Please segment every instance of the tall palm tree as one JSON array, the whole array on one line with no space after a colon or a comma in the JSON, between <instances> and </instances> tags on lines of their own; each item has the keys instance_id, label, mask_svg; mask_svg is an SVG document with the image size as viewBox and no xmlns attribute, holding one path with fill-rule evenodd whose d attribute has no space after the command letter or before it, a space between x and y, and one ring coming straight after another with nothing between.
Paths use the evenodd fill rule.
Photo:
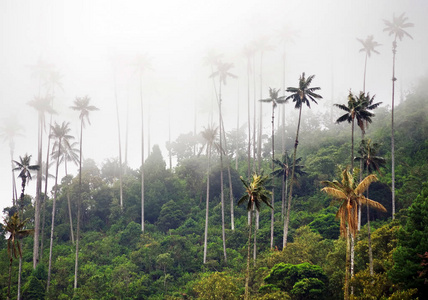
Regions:
<instances>
[{"instance_id":1,"label":"tall palm tree","mask_svg":"<svg viewBox=\"0 0 428 300\"><path fill-rule=\"evenodd\" d=\"M384 158L377 155L378 150L380 145L376 143L372 143L371 139L366 140L362 140L358 152L360 156L355 158L363 163L364 170L366 170L368 175L376 171L380 173L380 167L384 166L386 162ZM373 266L373 259L371 239L370 218L370 213L369 206L367 206L367 218L368 240L369 267L370 275L372 276L374 275ZM369 188L367 188L367 199L369 196Z\"/></svg>"},{"instance_id":2,"label":"tall palm tree","mask_svg":"<svg viewBox=\"0 0 428 300\"><path fill-rule=\"evenodd\" d=\"M361 91L358 97L352 94L351 90L348 96L348 100L347 105L339 104L333 104L337 107L346 112L336 120L337 125L338 124L346 121L351 124L351 173L353 169L354 155L354 133L355 119L359 128L364 132L365 122L371 122L371 117L375 115L368 111L367 107L369 95L368 93L366 98L366 95Z\"/></svg>"},{"instance_id":3,"label":"tall palm tree","mask_svg":"<svg viewBox=\"0 0 428 300\"><path fill-rule=\"evenodd\" d=\"M56 202L58 189L58 173L60 162L62 146L64 144L69 147L69 141L75 137L68 134L70 131L69 124L68 122L64 122L60 125L55 122L51 129L51 138L56 139L53 147L56 151L54 155L56 156L56 169L55 176L54 195L52 207L52 219L51 224L50 245L48 271L47 286L46 290L49 290L51 275L52 258L53 242L54 231Z\"/></svg>"},{"instance_id":4,"label":"tall palm tree","mask_svg":"<svg viewBox=\"0 0 428 300\"><path fill-rule=\"evenodd\" d=\"M5 230L9 235L7 242L7 250L9 258L9 275L8 284L7 299L10 299L11 275L13 258L18 258L22 259L22 248L19 240L33 233L33 229L25 229L26 223L30 220L28 219L21 221L18 215L18 212L17 212L7 220L5 218L5 225L3 225ZM20 296L20 287L18 287L18 299Z\"/></svg>"},{"instance_id":5,"label":"tall palm tree","mask_svg":"<svg viewBox=\"0 0 428 300\"><path fill-rule=\"evenodd\" d=\"M380 53L375 49L375 48L382 45L375 41L373 35L370 35L364 40L357 38L358 41L362 44L363 48L360 49L359 52L365 52L365 59L364 70L363 89L364 94L366 90L365 87L366 79L367 59L370 58L372 52L378 54Z\"/></svg>"},{"instance_id":6,"label":"tall palm tree","mask_svg":"<svg viewBox=\"0 0 428 300\"><path fill-rule=\"evenodd\" d=\"M203 263L206 264L207 250L208 224L209 214L209 208L210 186L210 168L212 148L214 146L216 146L216 143L218 128L213 126L209 126L209 127L204 129L201 134L205 142L206 147L206 151L208 159L207 166L207 175L206 198L206 210L205 221L204 244L204 254Z\"/></svg>"},{"instance_id":7,"label":"tall palm tree","mask_svg":"<svg viewBox=\"0 0 428 300\"><path fill-rule=\"evenodd\" d=\"M74 292L77 288L78 264L79 249L80 227L80 222L82 198L82 160L83 138L83 129L86 125L86 121L90 125L89 113L100 109L90 104L90 99L87 95L83 97L77 97L74 102L74 106L70 108L81 113L79 114L80 124L80 139L79 162L79 188L78 207L77 220L76 243L75 265Z\"/></svg>"},{"instance_id":8,"label":"tall palm tree","mask_svg":"<svg viewBox=\"0 0 428 300\"><path fill-rule=\"evenodd\" d=\"M14 169L14 162L13 164L14 157L15 141L15 137L21 136L22 126L17 123L17 118L11 117L4 120L3 121L0 127L0 136L2 136L4 141L9 143L9 147L10 155L12 170L12 202L14 207L17 204L16 201L18 198L15 180Z\"/></svg>"},{"instance_id":9,"label":"tall palm tree","mask_svg":"<svg viewBox=\"0 0 428 300\"><path fill-rule=\"evenodd\" d=\"M248 240L247 261L246 277L245 286L245 294L244 299L250 299L249 290L249 274L250 264L251 244L252 222L252 214L251 212L255 210L259 211L263 203L272 208L269 201L269 196L270 192L265 188L266 181L268 180L268 176L253 174L251 181L244 180L242 176L240 178L245 188L245 193L238 202L238 206L244 203L247 203L247 211L250 212L250 219ZM254 247L256 247L256 234L257 228L255 228L254 237Z\"/></svg>"},{"instance_id":10,"label":"tall palm tree","mask_svg":"<svg viewBox=\"0 0 428 300\"><path fill-rule=\"evenodd\" d=\"M51 105L51 96L44 97L36 97L31 101L27 103L38 111L38 163L41 164L42 160L43 138L43 133L45 126L45 113L51 114L55 113ZM35 226L34 231L33 261L33 269L35 269L38 263L39 259L39 244L40 222L41 198L42 174L41 168L39 168L37 176L36 188L35 211L35 217L34 222Z\"/></svg>"},{"instance_id":11,"label":"tall palm tree","mask_svg":"<svg viewBox=\"0 0 428 300\"><path fill-rule=\"evenodd\" d=\"M282 155L282 160L274 159L273 161L275 165L280 168L274 170L271 174L271 176L281 178L282 184L282 191L281 195L282 203L281 215L284 222L283 249L286 244L286 232L285 234L286 226L286 221L285 223L286 218L284 217L285 211L285 199L287 194L288 188L289 174L290 168L291 156L290 158L286 152ZM295 171L295 176L299 175L301 176L307 173L301 169L305 168L300 163L302 158L297 158L296 162Z\"/></svg>"},{"instance_id":12,"label":"tall palm tree","mask_svg":"<svg viewBox=\"0 0 428 300\"><path fill-rule=\"evenodd\" d=\"M336 218L340 219L340 231L341 235L346 237L347 241L346 266L344 296L345 300L349 300L349 286L351 258L351 239L355 238L358 228L357 222L358 224L357 210L359 203L366 205L381 211L387 211L379 202L366 198L363 194L372 182L377 181L377 177L372 174L366 177L357 185L357 181L346 167L342 172L342 178L341 182L336 180L332 181L325 181L321 182L326 186L320 190L331 196L341 204L336 214Z\"/></svg>"},{"instance_id":13,"label":"tall palm tree","mask_svg":"<svg viewBox=\"0 0 428 300\"><path fill-rule=\"evenodd\" d=\"M210 78L219 77L219 91L218 95L219 117L219 122L220 126L219 135L219 145L220 149L223 149L222 143L223 137L223 125L222 127L223 122L221 106L222 101L222 97L221 90L222 84L226 85L226 81L227 77L237 78L237 76L229 72L229 69L233 67L233 64L229 63L224 63L220 61L217 64L217 71L213 72L210 76ZM223 175L223 151L220 151L220 177L221 199L222 223L222 230L223 248L225 263L227 263L226 244L225 232L224 211L224 198Z\"/></svg>"},{"instance_id":14,"label":"tall palm tree","mask_svg":"<svg viewBox=\"0 0 428 300\"><path fill-rule=\"evenodd\" d=\"M41 169L39 165L30 165L31 160L31 156L26 154L24 157L20 157L20 162L14 161L16 165L15 170L20 171L18 176L22 181L21 185L22 189L20 197L20 202L21 219L24 215L23 211L24 205L24 199L25 189L26 185L31 178L31 171L37 170ZM20 299L21 278L22 266L22 255L20 255L19 260L18 284L18 299Z\"/></svg>"},{"instance_id":15,"label":"tall palm tree","mask_svg":"<svg viewBox=\"0 0 428 300\"><path fill-rule=\"evenodd\" d=\"M269 92L270 96L269 98L258 100L261 102L268 103L272 103L272 121L271 119L272 131L271 135L272 143L272 172L274 172L274 148L274 120L275 114L274 116L275 109L278 104L283 104L289 100L285 100L285 96L279 96L279 90L278 90L274 88L269 88ZM270 245L271 249L273 248L274 232L274 187L272 187L272 197L271 204L272 208L271 213L271 236Z\"/></svg>"},{"instance_id":16,"label":"tall palm tree","mask_svg":"<svg viewBox=\"0 0 428 300\"><path fill-rule=\"evenodd\" d=\"M20 197L21 203L20 202L21 208L22 211L25 189L28 182L28 181L32 179L31 172L32 171L37 171L41 168L40 167L39 165L31 165L31 155L26 155L23 157L19 156L20 160L21 161L12 161L17 165L14 169L15 171L19 171L19 173L18 177L21 178L22 183L21 186L22 188Z\"/></svg>"},{"instance_id":17,"label":"tall palm tree","mask_svg":"<svg viewBox=\"0 0 428 300\"><path fill-rule=\"evenodd\" d=\"M415 25L413 23L409 23L407 17L405 17L405 13L403 13L397 18L394 13L392 21L387 20L383 20L386 27L383 31L387 31L391 37L392 34L394 37L392 44L393 61L392 80L392 91L391 114L391 157L392 163L391 167L392 181L391 185L392 193L392 218L395 219L395 151L394 128L394 105L395 81L397 80L395 76L395 60L397 49L397 38L401 41L404 36L408 36L409 38L413 39L411 35L404 29L412 27Z\"/></svg>"},{"instance_id":18,"label":"tall palm tree","mask_svg":"<svg viewBox=\"0 0 428 300\"><path fill-rule=\"evenodd\" d=\"M142 232L144 232L144 208L145 204L144 193L145 195L144 186L144 120L144 111L143 94L143 90L142 86L143 82L143 73L147 70L152 69L150 60L148 56L144 54L145 55L141 54L137 56L134 65L138 73L139 78L140 94L141 118L142 118L141 123L141 135L142 133L141 142L141 153L142 151L141 158L141 216L141 224Z\"/></svg>"},{"instance_id":19,"label":"tall palm tree","mask_svg":"<svg viewBox=\"0 0 428 300\"><path fill-rule=\"evenodd\" d=\"M300 127L302 107L306 104L310 109L310 101L317 103L316 99L322 99L322 96L314 92L320 90L320 87L310 87L310 86L315 75L311 75L307 78L305 77L305 73L303 72L299 79L299 87L288 87L286 92L293 93L286 98L287 100L291 98L295 104L295 108L299 110L299 116L298 120L296 136L294 145L293 164L291 178L295 178L296 163L297 155L298 140ZM284 233L285 243L285 247L287 243L289 221L291 204L293 187L293 180L290 185L290 189L288 202L287 207L286 223Z\"/></svg>"}]
</instances>

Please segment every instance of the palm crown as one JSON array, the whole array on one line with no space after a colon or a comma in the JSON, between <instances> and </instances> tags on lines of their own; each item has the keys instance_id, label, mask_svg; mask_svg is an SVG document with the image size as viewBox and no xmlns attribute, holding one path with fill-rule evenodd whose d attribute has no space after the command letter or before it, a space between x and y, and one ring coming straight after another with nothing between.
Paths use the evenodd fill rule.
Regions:
<instances>
[{"instance_id":1,"label":"palm crown","mask_svg":"<svg viewBox=\"0 0 428 300\"><path fill-rule=\"evenodd\" d=\"M80 113L79 118L80 118L83 125L84 127L85 125L85 119L87 120L88 124L92 124L90 122L89 116L89 112L97 110L99 110L98 108L92 105L89 105L90 98L87 96L83 96L85 97L77 97L74 102L74 106L71 107L73 110L80 111Z\"/></svg>"},{"instance_id":2,"label":"palm crown","mask_svg":"<svg viewBox=\"0 0 428 300\"><path fill-rule=\"evenodd\" d=\"M335 180L331 182L327 181L321 182L326 186L321 190L331 196L335 199L341 202L339 209L335 217L340 219L340 231L343 236L346 232L346 225L348 225L351 234L355 237L358 227L358 219L357 215L359 203L366 205L385 212L387 211L384 206L377 202L366 198L363 194L372 182L377 181L376 175L371 174L366 177L357 185L355 179L348 169L344 169L342 172L342 178L341 182Z\"/></svg>"},{"instance_id":3,"label":"palm crown","mask_svg":"<svg viewBox=\"0 0 428 300\"><path fill-rule=\"evenodd\" d=\"M380 167L384 166L386 162L385 158L380 156L376 156L379 148L379 144L373 143L371 139L365 139L361 141L361 143L358 152L360 156L355 158L355 160L363 162L363 167L368 173L372 173L377 170L380 174Z\"/></svg>"},{"instance_id":4,"label":"palm crown","mask_svg":"<svg viewBox=\"0 0 428 300\"><path fill-rule=\"evenodd\" d=\"M404 36L408 36L409 38L413 39L411 35L406 31L405 32L405 28L413 27L415 25L412 23L407 22L408 18L404 16L405 14L406 13L402 13L399 17L396 17L394 13L393 17L392 22L388 20L383 20L386 27L383 31L385 31L389 32L389 35L394 35L394 41L398 40L397 39L397 38L401 41Z\"/></svg>"},{"instance_id":5,"label":"palm crown","mask_svg":"<svg viewBox=\"0 0 428 300\"><path fill-rule=\"evenodd\" d=\"M306 79L304 71L299 79L299 87L288 87L286 91L292 93L285 99L287 100L291 98L295 104L295 108L300 108L304 103L310 108L310 100L317 104L316 99L322 99L321 95L315 93L315 91L320 90L320 87L310 87L310 86L315 75L311 75Z\"/></svg>"},{"instance_id":6,"label":"palm crown","mask_svg":"<svg viewBox=\"0 0 428 300\"><path fill-rule=\"evenodd\" d=\"M262 99L258 101L269 103L272 103L274 109L278 104L280 104L284 103L288 101L288 99L285 99L285 96L279 96L279 93L280 89L270 88L269 89L270 98Z\"/></svg>"},{"instance_id":7,"label":"palm crown","mask_svg":"<svg viewBox=\"0 0 428 300\"><path fill-rule=\"evenodd\" d=\"M382 45L375 41L373 35L370 35L364 40L357 38L357 39L362 45L364 47L360 49L359 52L364 52L366 53L368 57L370 57L372 52L379 54L379 53L375 48Z\"/></svg>"},{"instance_id":8,"label":"palm crown","mask_svg":"<svg viewBox=\"0 0 428 300\"><path fill-rule=\"evenodd\" d=\"M268 180L268 176L253 174L252 181L248 183L244 180L242 176L240 178L245 187L245 193L238 202L238 205L247 202L247 210L250 211L254 208L259 212L262 204L263 203L272 208L271 206L269 197L270 193L265 187L266 181Z\"/></svg>"}]
</instances>

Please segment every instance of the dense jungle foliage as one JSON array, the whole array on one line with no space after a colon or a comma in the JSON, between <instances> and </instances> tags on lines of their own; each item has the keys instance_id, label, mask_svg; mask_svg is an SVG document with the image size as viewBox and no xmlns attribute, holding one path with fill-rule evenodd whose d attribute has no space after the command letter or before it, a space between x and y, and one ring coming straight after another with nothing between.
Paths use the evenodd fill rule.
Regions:
<instances>
[{"instance_id":1,"label":"dense jungle foliage","mask_svg":"<svg viewBox=\"0 0 428 300\"><path fill-rule=\"evenodd\" d=\"M67 206L69 196L73 223L76 229L79 176L66 176L58 184L50 289L46 292L53 193L49 193L44 210L43 245L40 262L34 271L32 261L33 237L22 238L22 299L240 299L244 294L248 239L248 215L245 207L236 204L245 191L239 176L247 177L246 137L245 128L228 134L229 151L224 168L225 203L229 203L229 182L226 165L230 163L234 206L234 231L230 223L230 204L225 205L227 263L223 256L220 195L219 156L214 151L211 160L207 262L203 262L207 158L204 152L198 154L202 137L185 133L172 143L172 151L179 164L170 170L156 145L144 164L145 184L145 231L141 232L141 171L127 168L123 176L123 211L119 203L118 159L107 159L101 167L89 158L84 161L82 172L82 206L78 289L73 290L75 255ZM350 124L333 124L341 113L335 108L319 116L308 110L303 113L298 154L305 173L298 177L293 193L288 244L283 249L283 218L281 214L281 181L277 179L271 183L275 188L274 248L270 248L270 208L262 205L257 235L257 259L250 264L249 286L252 299L343 299L346 240L339 236L339 222L335 217L339 205L321 190L321 181L340 179L341 170L350 164ZM395 220L391 219L390 112L385 108L378 108L365 136L380 144L379 153L387 162L378 174L379 180L370 185L370 198L387 208L387 213L370 211L374 275L369 272L367 217L363 208L361 229L355 240L355 268L351 283L353 290L352 299L424 299L428 293L428 116L428 81L425 77L396 108L395 141L397 214ZM9 273L8 236L3 227L0 238L0 298L6 299ZM291 154L294 141L296 115L288 120L287 127L277 129L276 142L281 140L280 133L285 131L287 152ZM262 167L266 175L271 172L270 137L265 138ZM31 197L26 195L23 209L28 228L32 228L34 209ZM11 295L17 294L19 259L12 257ZM4 224L17 209L10 207L5 210ZM275 152L278 159L282 156L281 142L277 142ZM357 146L360 139L359 131L355 138ZM238 169L234 168L238 152Z\"/></svg>"}]
</instances>

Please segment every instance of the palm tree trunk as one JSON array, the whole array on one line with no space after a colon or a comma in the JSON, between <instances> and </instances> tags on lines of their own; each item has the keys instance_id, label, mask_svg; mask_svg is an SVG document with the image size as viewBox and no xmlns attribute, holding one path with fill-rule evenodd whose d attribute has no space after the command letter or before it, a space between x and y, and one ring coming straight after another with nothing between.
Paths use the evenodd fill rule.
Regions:
<instances>
[{"instance_id":1,"label":"palm tree trunk","mask_svg":"<svg viewBox=\"0 0 428 300\"><path fill-rule=\"evenodd\" d=\"M256 245L257 237L257 232L258 230L257 225L254 230L254 234L253 251L253 264L254 268L256 264L257 252L257 243ZM259 212L257 211L259 210L255 209L256 212ZM253 208L254 210L254 207Z\"/></svg>"},{"instance_id":2,"label":"palm tree trunk","mask_svg":"<svg viewBox=\"0 0 428 300\"><path fill-rule=\"evenodd\" d=\"M20 300L21 298L21 283L22 285L21 281L22 267L22 258L20 255L19 260L18 278L17 295L17 300Z\"/></svg>"},{"instance_id":3,"label":"palm tree trunk","mask_svg":"<svg viewBox=\"0 0 428 300\"><path fill-rule=\"evenodd\" d=\"M289 196L287 207L287 211L286 216L284 228L284 249L287 245L288 229L289 224L290 214L292 196L294 181L295 173L296 159L298 143L298 139L300 127L301 117L302 108L303 104L301 105L299 109L299 114L298 123L295 142L294 146L293 163L291 178Z\"/></svg>"},{"instance_id":4,"label":"palm tree trunk","mask_svg":"<svg viewBox=\"0 0 428 300\"><path fill-rule=\"evenodd\" d=\"M350 270L350 261L351 239L350 234L349 227L348 225L346 236L347 234L346 240L347 238L346 258L345 267L345 279L344 296L344 300L349 300L349 290Z\"/></svg>"},{"instance_id":5,"label":"palm tree trunk","mask_svg":"<svg viewBox=\"0 0 428 300\"><path fill-rule=\"evenodd\" d=\"M248 133L248 147L247 152L248 150L247 157L247 171L248 179L250 179L251 173L251 125L250 121L251 117L250 106L250 60L248 57L247 62L247 113Z\"/></svg>"},{"instance_id":6,"label":"palm tree trunk","mask_svg":"<svg viewBox=\"0 0 428 300\"><path fill-rule=\"evenodd\" d=\"M395 85L395 80L396 82L395 73L395 66L396 44L396 40L394 40L393 45L393 66L392 87L392 94L391 115L391 161L392 159L391 166L391 173L392 179L391 177L392 203L392 219L396 218L395 217L395 147L394 126L394 107Z\"/></svg>"},{"instance_id":7,"label":"palm tree trunk","mask_svg":"<svg viewBox=\"0 0 428 300\"><path fill-rule=\"evenodd\" d=\"M220 177L221 199L221 206L222 228L222 232L223 248L225 264L227 264L226 243L225 230L224 209L224 196L223 175L223 155L222 140L223 130L222 121L221 104L222 100L221 95L221 80L220 78L219 91L219 99L218 103L219 107L219 113L220 139L219 144L220 142Z\"/></svg>"},{"instance_id":8,"label":"palm tree trunk","mask_svg":"<svg viewBox=\"0 0 428 300\"><path fill-rule=\"evenodd\" d=\"M230 168L230 164L228 164L228 174L229 188L230 206L231 224L231 230L233 231L235 230L234 213L234 201L233 190L231 174Z\"/></svg>"},{"instance_id":9,"label":"palm tree trunk","mask_svg":"<svg viewBox=\"0 0 428 300\"><path fill-rule=\"evenodd\" d=\"M82 141L83 135L83 117L81 120L80 145L79 166L79 194L77 206L77 220L76 241L75 262L74 283L74 294L76 293L78 277L78 263L79 251L80 229L81 210L82 202L82 151L83 139Z\"/></svg>"},{"instance_id":10,"label":"palm tree trunk","mask_svg":"<svg viewBox=\"0 0 428 300\"><path fill-rule=\"evenodd\" d=\"M55 222L56 202L58 186L58 173L60 161L61 145L61 137L58 142L58 154L57 161L55 178L54 195L52 210L51 232L50 239L50 247L49 256L48 271L47 286L46 291L48 292L49 290L51 275L52 260L53 246L53 239Z\"/></svg>"},{"instance_id":11,"label":"palm tree trunk","mask_svg":"<svg viewBox=\"0 0 428 300\"><path fill-rule=\"evenodd\" d=\"M252 219L252 213L250 208L249 213L249 232L248 239L247 258L246 278L245 281L245 294L244 299L246 300L250 299L249 290L249 277L250 263L251 243L251 239Z\"/></svg>"},{"instance_id":12,"label":"palm tree trunk","mask_svg":"<svg viewBox=\"0 0 428 300\"><path fill-rule=\"evenodd\" d=\"M144 208L145 204L144 193L145 195L144 188L144 110L142 92L142 74L140 71L140 94L141 114L141 119L142 117L141 124L141 130L142 136L141 140L142 146L141 144L142 149L142 153L141 174L141 224L142 232L144 232Z\"/></svg>"},{"instance_id":13,"label":"palm tree trunk","mask_svg":"<svg viewBox=\"0 0 428 300\"><path fill-rule=\"evenodd\" d=\"M7 295L7 299L10 300L10 295L11 285L11 281L12 267L12 263L13 261L11 257L9 260L9 269L8 286Z\"/></svg>"},{"instance_id":14,"label":"palm tree trunk","mask_svg":"<svg viewBox=\"0 0 428 300\"><path fill-rule=\"evenodd\" d=\"M373 265L373 261L372 244L371 237L370 218L369 205L367 205L367 221L368 239L368 250L369 262L369 266L370 276L373 276L374 274ZM367 189L367 198L369 198L369 189Z\"/></svg>"},{"instance_id":15,"label":"palm tree trunk","mask_svg":"<svg viewBox=\"0 0 428 300\"><path fill-rule=\"evenodd\" d=\"M272 207L271 212L271 233L270 248L273 249L274 237L274 199L275 201L274 194L274 186L273 188L272 186L272 198L271 203ZM274 102L271 103L273 103L272 106L272 173L274 170ZM275 183L275 182L273 182L273 186L276 184ZM272 179L273 181L275 180L273 179Z\"/></svg>"},{"instance_id":16,"label":"palm tree trunk","mask_svg":"<svg viewBox=\"0 0 428 300\"><path fill-rule=\"evenodd\" d=\"M71 209L70 197L69 190L67 190L67 195L68 211L69 215L70 229L70 233L73 246L75 244L74 237L73 223Z\"/></svg>"},{"instance_id":17,"label":"palm tree trunk","mask_svg":"<svg viewBox=\"0 0 428 300\"><path fill-rule=\"evenodd\" d=\"M257 125L256 118L257 114L256 105L256 81L255 62L255 54L253 57L253 105L253 172L257 171L256 170L256 155L257 151L256 142L256 129Z\"/></svg>"},{"instance_id":18,"label":"palm tree trunk","mask_svg":"<svg viewBox=\"0 0 428 300\"><path fill-rule=\"evenodd\" d=\"M37 173L36 192L35 210L34 231L33 257L33 269L35 269L39 261L39 244L40 222L41 195L42 172L40 167ZM43 135L42 122L42 118L39 112L38 133L38 164L41 165L42 159L42 141Z\"/></svg>"},{"instance_id":19,"label":"palm tree trunk","mask_svg":"<svg viewBox=\"0 0 428 300\"><path fill-rule=\"evenodd\" d=\"M210 182L209 178L210 174L210 170L211 150L211 146L209 143L208 148L208 159L207 174L207 178L206 197L206 205L205 224L204 243L204 256L203 261L204 265L206 263L207 251L207 244L208 230L209 210L209 202Z\"/></svg>"},{"instance_id":20,"label":"palm tree trunk","mask_svg":"<svg viewBox=\"0 0 428 300\"><path fill-rule=\"evenodd\" d=\"M354 118L352 118L351 133L351 166L350 173L353 174L354 162Z\"/></svg>"},{"instance_id":21,"label":"palm tree trunk","mask_svg":"<svg viewBox=\"0 0 428 300\"><path fill-rule=\"evenodd\" d=\"M119 158L119 189L120 195L119 193L120 207L122 211L123 209L123 191L122 170L122 158L121 143L120 122L119 113L118 102L117 91L116 80L116 76L114 76L114 90L115 96L116 114L118 133L118 138Z\"/></svg>"}]
</instances>

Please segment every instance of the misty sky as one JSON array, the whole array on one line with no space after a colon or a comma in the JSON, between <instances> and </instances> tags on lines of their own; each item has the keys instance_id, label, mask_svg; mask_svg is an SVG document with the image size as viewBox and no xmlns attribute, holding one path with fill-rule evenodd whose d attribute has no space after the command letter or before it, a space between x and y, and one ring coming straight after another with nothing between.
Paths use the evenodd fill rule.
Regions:
<instances>
[{"instance_id":1,"label":"misty sky","mask_svg":"<svg viewBox=\"0 0 428 300\"><path fill-rule=\"evenodd\" d=\"M236 65L231 71L239 78L229 80L223 90L223 108L227 132L236 127L237 101L240 105L241 126L246 118L246 60L242 54L244 46L261 37L266 37L274 49L264 54L262 96L268 97L268 87L282 88L282 44L278 36L279 31L286 26L298 33L295 42L286 45L286 86L296 86L300 73L315 74L313 86L320 86L324 98L318 109L334 103L345 102L349 90L357 92L362 90L364 54L357 51L362 47L356 38L364 39L370 34L382 45L376 49L382 54L372 56L368 63L366 90L386 105L390 104L392 61L391 44L392 38L385 33L383 19L389 19L404 12L415 27L408 30L414 40L406 38L397 45L397 99L411 90L416 80L427 73L428 34L428 0L278 0L232 0L166 0L160 1L62 0L0 0L0 121L12 116L24 127L23 136L16 138L15 159L27 153L32 155L34 164L37 158L37 112L26 104L39 94L39 81L32 76L31 66L42 60L52 64L63 76L61 80L63 89L56 89L54 107L58 114L53 119L59 123L66 121L70 122L73 136L78 136L78 114L69 108L76 97L90 96L92 104L101 109L90 116L92 125L87 127L84 134L84 158L93 158L100 167L104 159L118 157L117 134L114 95L114 75L116 75L123 145L127 117L130 130L128 160L131 168L138 168L141 163L141 122L138 76L131 64L138 54L146 54L151 60L152 69L144 73L143 93L146 109L150 111L150 119L151 145L159 144L166 160L165 143L168 139L168 116L170 116L172 141L181 133L193 131L193 111L197 105L197 132L207 125L209 112L213 110L216 121L217 111L212 105L214 97L209 67L203 62L210 48L224 55L222 60ZM0 209L11 205L11 180L8 142L3 142L0 151ZM35 195L35 178L26 191L30 194ZM269 131L270 123L265 117L264 131ZM115 63L118 67L115 74L112 67ZM265 109L266 116L270 115L270 109Z\"/></svg>"}]
</instances>

